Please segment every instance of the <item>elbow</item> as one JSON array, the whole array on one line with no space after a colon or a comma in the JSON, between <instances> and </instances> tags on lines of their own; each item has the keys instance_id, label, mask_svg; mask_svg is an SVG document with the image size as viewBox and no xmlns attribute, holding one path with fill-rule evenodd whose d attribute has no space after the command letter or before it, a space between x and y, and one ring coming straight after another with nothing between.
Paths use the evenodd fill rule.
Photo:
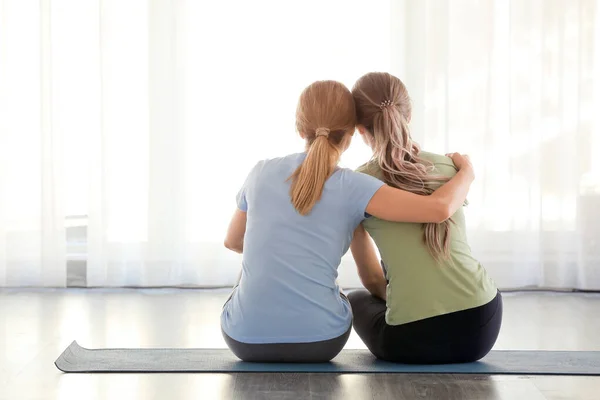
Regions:
<instances>
[{"instance_id":1,"label":"elbow","mask_svg":"<svg viewBox=\"0 0 600 400\"><path fill-rule=\"evenodd\" d=\"M361 282L365 288L371 292L378 289L387 287L387 282L382 270L381 271L381 267L377 266L378 270L375 272L367 274L359 274Z\"/></svg>"},{"instance_id":2,"label":"elbow","mask_svg":"<svg viewBox=\"0 0 600 400\"><path fill-rule=\"evenodd\" d=\"M435 214L434 216L434 220L430 222L438 223L441 223L451 218L452 214L452 210L450 205L449 202L444 201L440 201L436 206Z\"/></svg>"},{"instance_id":3,"label":"elbow","mask_svg":"<svg viewBox=\"0 0 600 400\"><path fill-rule=\"evenodd\" d=\"M367 281L366 280L362 282L364 287L373 295L386 301L386 294L387 282L384 277L381 279L374 279Z\"/></svg>"},{"instance_id":4,"label":"elbow","mask_svg":"<svg viewBox=\"0 0 600 400\"><path fill-rule=\"evenodd\" d=\"M243 250L243 246L239 243L235 243L227 239L225 239L224 243L224 247L227 248L227 249L241 254Z\"/></svg>"}]
</instances>

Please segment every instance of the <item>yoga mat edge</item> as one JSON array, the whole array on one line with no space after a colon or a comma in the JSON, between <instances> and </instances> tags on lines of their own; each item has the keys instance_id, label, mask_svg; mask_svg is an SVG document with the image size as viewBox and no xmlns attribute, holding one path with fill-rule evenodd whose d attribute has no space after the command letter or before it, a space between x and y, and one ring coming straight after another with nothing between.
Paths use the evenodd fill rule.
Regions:
<instances>
[{"instance_id":1,"label":"yoga mat edge","mask_svg":"<svg viewBox=\"0 0 600 400\"><path fill-rule=\"evenodd\" d=\"M288 373L417 373L504 375L600 375L600 352L594 351L492 351L481 361L463 364L423 365L401 364L378 360L367 350L343 350L331 363L313 364L254 363L240 362L228 349L199 349L163 348L133 349L129 348L89 349L81 346L74 340L55 361L55 366L64 373L250 373L267 373L271 372Z\"/></svg>"}]
</instances>

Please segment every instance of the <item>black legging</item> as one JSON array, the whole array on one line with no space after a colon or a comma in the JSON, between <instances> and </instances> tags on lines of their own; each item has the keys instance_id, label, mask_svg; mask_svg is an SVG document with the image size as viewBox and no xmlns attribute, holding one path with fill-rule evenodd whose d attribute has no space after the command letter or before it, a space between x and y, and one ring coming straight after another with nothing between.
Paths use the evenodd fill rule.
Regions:
<instances>
[{"instance_id":1,"label":"black legging","mask_svg":"<svg viewBox=\"0 0 600 400\"><path fill-rule=\"evenodd\" d=\"M498 336L502 319L502 298L500 293L491 301L483 306L446 314L400 325L388 325L385 320L386 302L371 295L367 290L357 290L348 295L353 311L353 327L371 352L379 359L396 362L418 364L439 364L473 362L482 358L491 350Z\"/></svg>"}]
</instances>

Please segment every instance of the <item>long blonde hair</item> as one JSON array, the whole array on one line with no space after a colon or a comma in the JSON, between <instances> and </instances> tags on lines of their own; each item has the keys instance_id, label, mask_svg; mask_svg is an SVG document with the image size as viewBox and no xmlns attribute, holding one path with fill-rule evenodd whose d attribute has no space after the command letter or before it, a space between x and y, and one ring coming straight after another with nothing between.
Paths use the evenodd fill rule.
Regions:
<instances>
[{"instance_id":1,"label":"long blonde hair","mask_svg":"<svg viewBox=\"0 0 600 400\"><path fill-rule=\"evenodd\" d=\"M356 115L354 102L351 92L341 83L334 81L317 81L306 88L301 94L296 111L296 129L306 140L307 156L290 178L292 182L290 192L292 204L300 214L307 215L320 199L326 181L333 172L343 151L348 147L356 124Z\"/></svg>"},{"instance_id":2,"label":"long blonde hair","mask_svg":"<svg viewBox=\"0 0 600 400\"><path fill-rule=\"evenodd\" d=\"M434 170L433 164L419 156L420 149L417 143L412 141L408 124L411 116L411 102L405 85L397 78L390 74L377 72L364 75L355 84L352 90L357 112L357 123L364 126L369 132L374 161L379 165L386 183L391 186L422 195L429 195L442 183L450 178L433 174ZM451 219L440 223L424 223L424 241L433 257L437 260L449 258L450 227Z\"/></svg>"}]
</instances>

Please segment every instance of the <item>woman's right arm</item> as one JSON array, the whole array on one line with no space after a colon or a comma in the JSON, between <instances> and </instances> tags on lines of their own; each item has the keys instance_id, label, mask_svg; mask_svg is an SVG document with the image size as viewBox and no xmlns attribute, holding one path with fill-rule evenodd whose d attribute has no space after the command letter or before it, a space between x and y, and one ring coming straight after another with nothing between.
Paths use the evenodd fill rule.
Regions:
<instances>
[{"instance_id":1,"label":"woman's right arm","mask_svg":"<svg viewBox=\"0 0 600 400\"><path fill-rule=\"evenodd\" d=\"M459 170L455 176L429 196L423 196L384 185L372 197L366 208L367 213L381 219L396 222L439 223L448 219L463 205L474 177L473 169L468 156L453 153L449 155Z\"/></svg>"},{"instance_id":2,"label":"woman's right arm","mask_svg":"<svg viewBox=\"0 0 600 400\"><path fill-rule=\"evenodd\" d=\"M351 244L351 251L357 267L359 277L363 285L371 294L386 301L386 294L387 282L376 253L375 248L369 235L361 224L356 229Z\"/></svg>"}]
</instances>

